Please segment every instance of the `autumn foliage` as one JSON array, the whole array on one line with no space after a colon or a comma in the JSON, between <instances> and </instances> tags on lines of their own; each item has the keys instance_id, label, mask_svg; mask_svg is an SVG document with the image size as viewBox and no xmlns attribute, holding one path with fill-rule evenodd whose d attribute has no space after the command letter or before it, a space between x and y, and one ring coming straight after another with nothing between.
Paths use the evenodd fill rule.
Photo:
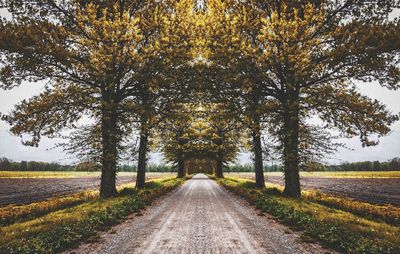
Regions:
<instances>
[{"instance_id":1,"label":"autumn foliage","mask_svg":"<svg viewBox=\"0 0 400 254\"><path fill-rule=\"evenodd\" d=\"M86 158L102 166L100 196L108 197L116 194L115 180L117 165L126 151L130 151L138 162L137 188L143 188L149 149L158 149L164 153L166 159L179 167L179 177L184 175L183 161L194 158L209 158L217 163L216 174L221 178L224 165L234 160L239 150L249 150L253 153L257 188L264 188L263 162L273 151L284 165L285 181L285 194L292 197L300 197L299 169L301 165L328 149L331 135L317 130L324 128L335 130L347 137L358 136L363 146L377 145L377 137L390 133L390 125L399 118L380 102L361 95L354 82L376 82L389 89L398 89L400 82L399 56L400 42L399 17L392 18L393 10L399 6L395 1L278 1L190 0L168 1L53 1L39 0L17 1L9 0L4 6L12 17L0 20L0 88L13 89L25 81L47 83L42 93L20 103L1 119L9 123L13 134L22 136L24 145L38 146L42 136L56 137L72 129L77 132L70 137L83 141ZM321 122L321 126L312 126L307 122L315 116ZM267 149L263 142L264 138L270 138L275 144ZM72 151L80 152L76 142L71 139ZM138 144L131 145L135 136L139 137Z\"/></svg>"}]
</instances>

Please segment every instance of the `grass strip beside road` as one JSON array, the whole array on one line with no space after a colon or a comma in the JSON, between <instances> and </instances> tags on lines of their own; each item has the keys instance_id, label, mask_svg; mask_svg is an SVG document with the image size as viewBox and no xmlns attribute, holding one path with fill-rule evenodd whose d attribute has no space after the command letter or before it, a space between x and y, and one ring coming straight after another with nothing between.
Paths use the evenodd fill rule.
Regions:
<instances>
[{"instance_id":1,"label":"grass strip beside road","mask_svg":"<svg viewBox=\"0 0 400 254\"><path fill-rule=\"evenodd\" d=\"M9 205L4 207L0 207L0 226L6 226L17 222L21 222L33 219L47 214L52 212L71 207L90 201L97 199L99 195L99 191L84 191L79 193L61 197L55 197L45 201L42 201L24 205Z\"/></svg>"},{"instance_id":2,"label":"grass strip beside road","mask_svg":"<svg viewBox=\"0 0 400 254\"><path fill-rule=\"evenodd\" d=\"M247 199L250 203L255 205L264 212L268 213L274 216L282 223L289 226L293 229L302 231L302 238L306 241L317 241L326 247L345 253L372 253L376 254L393 253L400 253L400 227L369 219L364 216L357 215L350 212L324 205L305 198L298 200L283 196L281 192L278 188L269 188L262 190L256 189L253 181L235 178L217 179L217 181L227 189Z\"/></svg>"},{"instance_id":3,"label":"grass strip beside road","mask_svg":"<svg viewBox=\"0 0 400 254\"><path fill-rule=\"evenodd\" d=\"M400 171L326 171L322 172L300 172L301 177L318 177L339 178L400 178Z\"/></svg>"},{"instance_id":4,"label":"grass strip beside road","mask_svg":"<svg viewBox=\"0 0 400 254\"><path fill-rule=\"evenodd\" d=\"M94 172L78 171L0 171L0 178L77 178L96 177L100 177L102 172L98 171ZM120 176L136 176L136 172L118 172L117 174L120 178ZM155 172L145 172L149 175L171 174L169 173Z\"/></svg>"},{"instance_id":5,"label":"grass strip beside road","mask_svg":"<svg viewBox=\"0 0 400 254\"><path fill-rule=\"evenodd\" d=\"M348 198L337 196L327 194L316 191L310 190L306 190L302 192L303 199L323 205L329 207L342 210L368 219L380 222L384 222L396 226L400 226L400 208L389 204L385 205L380 205L354 200ZM284 187L279 187L282 189Z\"/></svg>"},{"instance_id":6,"label":"grass strip beside road","mask_svg":"<svg viewBox=\"0 0 400 254\"><path fill-rule=\"evenodd\" d=\"M101 172L92 172L70 171L0 171L0 178L70 178L93 177L99 177ZM300 172L301 177L332 178L400 178L400 171L326 171L322 172ZM249 178L254 177L254 172L232 172L226 174L234 177ZM283 176L283 172L265 172L265 176ZM137 174L134 172L118 172L118 176L133 176ZM149 174L161 174L158 172L146 172Z\"/></svg>"},{"instance_id":7,"label":"grass strip beside road","mask_svg":"<svg viewBox=\"0 0 400 254\"><path fill-rule=\"evenodd\" d=\"M48 214L48 213L74 206L93 200L97 199L99 195L99 191L95 190L85 190L87 191L82 191L75 194L71 194L66 196L54 197L44 201L41 201L23 205L13 204L8 205L0 208L0 226L6 226L17 222L21 222L29 220ZM166 173L153 173L148 177L155 179L172 178L172 174ZM134 188L134 183L128 183L126 184L122 184L117 187L119 191L124 188ZM165 178L161 176L165 174Z\"/></svg>"},{"instance_id":8,"label":"grass strip beside road","mask_svg":"<svg viewBox=\"0 0 400 254\"><path fill-rule=\"evenodd\" d=\"M184 182L184 179L169 178L149 181L143 190L139 190L127 187L122 189L117 197L106 199L96 199L79 205L56 211L34 219L5 226L0 229L0 253L55 253L69 248L76 247L80 242L94 240L98 237L98 231L104 230L118 223L128 215L138 211L146 205L150 204L153 200L169 192Z\"/></svg>"},{"instance_id":9,"label":"grass strip beside road","mask_svg":"<svg viewBox=\"0 0 400 254\"><path fill-rule=\"evenodd\" d=\"M47 214L53 212L78 205L90 201L98 199L99 195L99 190L88 190L86 191L82 191L78 193L65 196L58 197L54 197L47 200L43 201L36 202L24 205L18 205L12 204L4 207L0 207L0 226L6 226L17 222L21 222L33 219ZM117 187L118 191L120 191L125 188L134 188L135 184L129 183L127 184L122 184Z\"/></svg>"},{"instance_id":10,"label":"grass strip beside road","mask_svg":"<svg viewBox=\"0 0 400 254\"><path fill-rule=\"evenodd\" d=\"M400 226L400 208L389 204L385 205L378 204L374 204L366 202L354 200L350 198L329 194L324 193L314 190L302 190L302 199L312 202L320 204L328 207L338 209L358 215L365 218L379 222L384 222L396 226ZM270 189L276 189L279 193L283 193L283 186L277 184L267 183L266 186Z\"/></svg>"},{"instance_id":11,"label":"grass strip beside road","mask_svg":"<svg viewBox=\"0 0 400 254\"><path fill-rule=\"evenodd\" d=\"M300 177L321 178L400 178L400 171L334 171L312 172L305 172L304 171L300 172ZM254 172L229 172L225 175L232 177L252 179L254 178ZM279 176L283 177L283 172L264 172L265 175L268 179L268 176Z\"/></svg>"},{"instance_id":12,"label":"grass strip beside road","mask_svg":"<svg viewBox=\"0 0 400 254\"><path fill-rule=\"evenodd\" d=\"M100 177L101 172L97 172L65 171L0 171L0 178L72 178L93 177ZM131 175L134 174L129 172Z\"/></svg>"}]
</instances>

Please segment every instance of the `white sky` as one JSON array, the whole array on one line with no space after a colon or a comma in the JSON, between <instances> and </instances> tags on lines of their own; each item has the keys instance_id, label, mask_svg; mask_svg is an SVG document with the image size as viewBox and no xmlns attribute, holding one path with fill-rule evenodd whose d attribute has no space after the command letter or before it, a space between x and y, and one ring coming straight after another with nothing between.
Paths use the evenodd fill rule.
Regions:
<instances>
[{"instance_id":1,"label":"white sky","mask_svg":"<svg viewBox=\"0 0 400 254\"><path fill-rule=\"evenodd\" d=\"M337 159L329 160L330 162L347 161L351 162L356 161L375 160L379 160L383 161L395 157L400 157L400 122L396 122L392 127L392 132L387 136L381 138L378 146L362 148L361 144L358 138L344 140L344 143L353 150L345 149L341 149L333 156ZM394 113L400 113L400 91L392 91L382 87L375 83L359 83L357 86L360 92L372 98L377 99L387 105L388 108Z\"/></svg>"}]
</instances>

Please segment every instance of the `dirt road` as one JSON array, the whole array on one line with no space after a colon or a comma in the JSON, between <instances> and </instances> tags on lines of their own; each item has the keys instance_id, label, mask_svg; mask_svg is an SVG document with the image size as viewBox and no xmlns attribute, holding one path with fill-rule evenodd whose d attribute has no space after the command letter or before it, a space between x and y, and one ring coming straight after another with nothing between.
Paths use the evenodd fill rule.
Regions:
<instances>
[{"instance_id":1,"label":"dirt road","mask_svg":"<svg viewBox=\"0 0 400 254\"><path fill-rule=\"evenodd\" d=\"M84 244L78 249L66 253L288 253L292 254L299 253L329 253L318 245L302 243L298 235L292 233L285 227L277 223L271 217L258 215L254 208L248 206L245 202L232 195L202 174L198 174L192 179L188 181L176 191L165 198L160 199L157 203L143 212L143 216L133 216L125 222L115 227L109 232L102 235L98 243Z\"/></svg>"}]
</instances>

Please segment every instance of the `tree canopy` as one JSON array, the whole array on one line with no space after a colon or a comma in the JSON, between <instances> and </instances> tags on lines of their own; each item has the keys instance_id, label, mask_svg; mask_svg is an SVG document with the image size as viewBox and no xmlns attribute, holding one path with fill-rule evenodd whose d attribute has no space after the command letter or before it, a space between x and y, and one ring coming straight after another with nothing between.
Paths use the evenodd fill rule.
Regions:
<instances>
[{"instance_id":1,"label":"tree canopy","mask_svg":"<svg viewBox=\"0 0 400 254\"><path fill-rule=\"evenodd\" d=\"M234 161L239 151L248 149L253 153L257 187L264 188L263 161L267 159L266 154L274 154L283 162L285 178L285 195L300 197L299 168L303 165L320 161L325 153L334 151L333 135L324 129L334 130L346 137L358 136L363 146L377 145L379 137L388 134L391 125L400 118L388 110L384 104L363 95L357 90L355 83L376 81L384 87L394 90L400 88L400 19L392 16L399 3L393 0L377 1L285 1L186 0L172 1L92 1L8 0L3 7L12 15L10 19L2 18L0 22L0 88L13 89L24 81L47 82L42 93L20 103L2 118L10 124L12 133L23 137L23 144L37 147L42 136L55 137L72 131L66 150L76 152L80 158L89 158L102 167L101 196L106 197L116 194L115 181L117 166L124 154L134 154L138 161L136 187L144 187L146 164L149 150L154 147L159 148L166 160L177 165L180 178L185 175L184 161L189 159L208 158L216 162L216 176L223 177L223 165ZM273 140L273 144L266 153L265 139ZM320 124L309 124L314 117Z\"/></svg>"}]
</instances>

